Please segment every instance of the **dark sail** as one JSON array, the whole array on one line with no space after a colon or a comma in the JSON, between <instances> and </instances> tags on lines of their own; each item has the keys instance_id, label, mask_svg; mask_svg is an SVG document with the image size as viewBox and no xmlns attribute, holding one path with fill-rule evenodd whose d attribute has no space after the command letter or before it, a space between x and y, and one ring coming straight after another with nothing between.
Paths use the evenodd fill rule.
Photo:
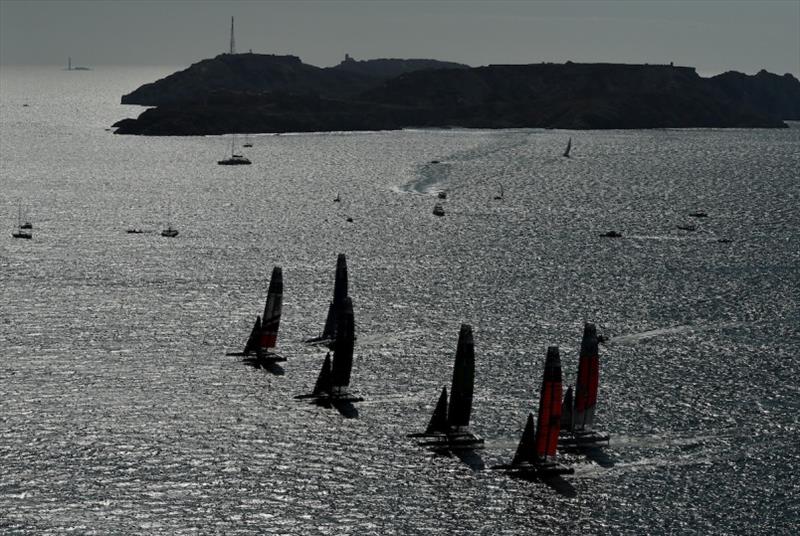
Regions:
<instances>
[{"instance_id":1,"label":"dark sail","mask_svg":"<svg viewBox=\"0 0 800 536\"><path fill-rule=\"evenodd\" d=\"M573 404L574 404L572 387L570 386L565 393L562 405L561 424L561 430L572 431L574 426L573 419Z\"/></svg>"},{"instance_id":2,"label":"dark sail","mask_svg":"<svg viewBox=\"0 0 800 536\"><path fill-rule=\"evenodd\" d=\"M345 302L339 324L335 343L332 370L333 388L341 390L349 385L351 372L353 361L354 337L354 316L352 302L351 298L345 298Z\"/></svg>"},{"instance_id":3,"label":"dark sail","mask_svg":"<svg viewBox=\"0 0 800 536\"><path fill-rule=\"evenodd\" d=\"M447 408L448 396L446 387L443 388L430 421L425 432L426 434L441 433L446 433L448 429L447 416Z\"/></svg>"},{"instance_id":4,"label":"dark sail","mask_svg":"<svg viewBox=\"0 0 800 536\"><path fill-rule=\"evenodd\" d=\"M592 427L597 399L599 380L598 340L595 325L591 323L585 323L579 359L578 376L575 388L575 429L582 430Z\"/></svg>"},{"instance_id":5,"label":"dark sail","mask_svg":"<svg viewBox=\"0 0 800 536\"><path fill-rule=\"evenodd\" d=\"M529 413L528 418L515 455L512 461L513 466L519 465L523 463L535 463L536 459L535 450L535 437L534 418L532 413Z\"/></svg>"},{"instance_id":6,"label":"dark sail","mask_svg":"<svg viewBox=\"0 0 800 536\"><path fill-rule=\"evenodd\" d=\"M474 377L474 343L471 325L462 324L460 330L454 367L448 414L448 423L450 427L465 427L469 425L473 397Z\"/></svg>"},{"instance_id":7,"label":"dark sail","mask_svg":"<svg viewBox=\"0 0 800 536\"><path fill-rule=\"evenodd\" d=\"M332 384L331 361L330 353L327 353L313 391L313 395L321 395L325 393L330 394L332 391Z\"/></svg>"},{"instance_id":8,"label":"dark sail","mask_svg":"<svg viewBox=\"0 0 800 536\"><path fill-rule=\"evenodd\" d=\"M259 345L261 330L261 317L257 316L256 320L253 327L248 339L243 353L246 355L250 354L252 352L257 352L259 349Z\"/></svg>"},{"instance_id":9,"label":"dark sail","mask_svg":"<svg viewBox=\"0 0 800 536\"><path fill-rule=\"evenodd\" d=\"M273 269L264 310L261 337L261 347L266 349L276 347L277 339L281 316L283 285L282 274L282 270L280 266L275 266Z\"/></svg>"},{"instance_id":10,"label":"dark sail","mask_svg":"<svg viewBox=\"0 0 800 536\"><path fill-rule=\"evenodd\" d=\"M348 294L348 274L345 254L339 254L337 258L337 263L334 287L334 295L328 311L322 337L332 339L336 337L339 320Z\"/></svg>"},{"instance_id":11,"label":"dark sail","mask_svg":"<svg viewBox=\"0 0 800 536\"><path fill-rule=\"evenodd\" d=\"M555 457L561 422L562 387L562 377L559 352L558 346L548 347L540 395L538 418L536 434L536 446L535 451L537 456L540 460Z\"/></svg>"}]
</instances>

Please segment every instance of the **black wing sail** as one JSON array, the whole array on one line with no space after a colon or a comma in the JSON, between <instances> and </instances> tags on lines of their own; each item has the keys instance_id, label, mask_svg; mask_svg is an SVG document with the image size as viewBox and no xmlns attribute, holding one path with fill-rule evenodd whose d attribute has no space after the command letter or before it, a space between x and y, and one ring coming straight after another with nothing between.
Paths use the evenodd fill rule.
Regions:
<instances>
[{"instance_id":1,"label":"black wing sail","mask_svg":"<svg viewBox=\"0 0 800 536\"><path fill-rule=\"evenodd\" d=\"M334 351L332 370L332 377L334 390L345 391L347 386L349 386L353 361L354 339L354 318L352 302L351 298L345 298L345 302L337 333Z\"/></svg>"},{"instance_id":2,"label":"black wing sail","mask_svg":"<svg viewBox=\"0 0 800 536\"><path fill-rule=\"evenodd\" d=\"M572 431L574 427L574 419L573 415L574 403L572 386L569 386L565 394L562 405L561 418L561 430Z\"/></svg>"},{"instance_id":3,"label":"black wing sail","mask_svg":"<svg viewBox=\"0 0 800 536\"><path fill-rule=\"evenodd\" d=\"M333 299L330 305L322 335L322 339L332 339L336 338L339 323L348 293L348 272L345 254L339 254L337 258L337 263L334 287Z\"/></svg>"},{"instance_id":4,"label":"black wing sail","mask_svg":"<svg viewBox=\"0 0 800 536\"><path fill-rule=\"evenodd\" d=\"M282 270L281 266L275 266L272 273L263 315L262 332L260 344L262 348L268 349L276 347L281 316L283 287Z\"/></svg>"},{"instance_id":5,"label":"black wing sail","mask_svg":"<svg viewBox=\"0 0 800 536\"><path fill-rule=\"evenodd\" d=\"M471 326L462 323L459 335L452 382L448 412L448 423L451 428L465 427L469 426L472 404L475 372L474 353L474 342Z\"/></svg>"},{"instance_id":6,"label":"black wing sail","mask_svg":"<svg viewBox=\"0 0 800 536\"><path fill-rule=\"evenodd\" d=\"M511 464L513 467L524 463L533 463L536 461L535 448L535 432L534 417L532 413L529 413L525 427L516 452Z\"/></svg>"},{"instance_id":7,"label":"black wing sail","mask_svg":"<svg viewBox=\"0 0 800 536\"><path fill-rule=\"evenodd\" d=\"M325 394L330 394L332 391L331 354L327 353L313 391L313 395L318 396Z\"/></svg>"},{"instance_id":8,"label":"black wing sail","mask_svg":"<svg viewBox=\"0 0 800 536\"><path fill-rule=\"evenodd\" d=\"M261 317L257 316L256 320L253 327L245 346L243 354L248 355L253 352L258 352L260 347L261 327Z\"/></svg>"}]
</instances>

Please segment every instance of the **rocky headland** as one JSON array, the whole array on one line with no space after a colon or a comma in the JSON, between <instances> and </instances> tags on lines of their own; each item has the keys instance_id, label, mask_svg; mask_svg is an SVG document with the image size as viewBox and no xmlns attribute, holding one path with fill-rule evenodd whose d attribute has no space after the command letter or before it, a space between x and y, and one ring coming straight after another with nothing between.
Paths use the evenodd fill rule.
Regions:
<instances>
[{"instance_id":1,"label":"rocky headland","mask_svg":"<svg viewBox=\"0 0 800 536\"><path fill-rule=\"evenodd\" d=\"M613 129L718 127L767 128L785 127L784 119L800 119L800 81L788 74L781 76L762 71L752 76L731 71L711 78L700 77L693 68L663 65L548 63L521 65L492 65L474 68L459 64L429 60L386 59L358 61L348 58L336 67L320 68L302 63L298 57L252 54L219 55L142 87L122 97L122 103L155 106L134 119L124 119L115 124L118 133L149 135L205 135L231 133L378 130L418 127Z\"/></svg>"}]
</instances>

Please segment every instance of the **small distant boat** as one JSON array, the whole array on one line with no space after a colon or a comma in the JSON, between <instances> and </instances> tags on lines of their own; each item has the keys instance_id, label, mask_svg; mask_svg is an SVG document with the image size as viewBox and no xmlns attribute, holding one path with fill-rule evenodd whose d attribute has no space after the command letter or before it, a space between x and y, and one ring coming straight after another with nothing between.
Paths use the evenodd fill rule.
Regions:
<instances>
[{"instance_id":1,"label":"small distant boat","mask_svg":"<svg viewBox=\"0 0 800 536\"><path fill-rule=\"evenodd\" d=\"M612 230L605 233L600 234L599 236L604 237L617 238L622 237L622 233L615 231Z\"/></svg>"},{"instance_id":2,"label":"small distant boat","mask_svg":"<svg viewBox=\"0 0 800 536\"><path fill-rule=\"evenodd\" d=\"M504 196L504 192L502 184L499 184L499 194L494 196L493 200L502 200Z\"/></svg>"},{"instance_id":3,"label":"small distant boat","mask_svg":"<svg viewBox=\"0 0 800 536\"><path fill-rule=\"evenodd\" d=\"M431 160L430 163L433 164L438 164L441 162L438 160Z\"/></svg>"},{"instance_id":4,"label":"small distant boat","mask_svg":"<svg viewBox=\"0 0 800 536\"><path fill-rule=\"evenodd\" d=\"M335 341L341 316L345 306L345 302L348 295L348 270L345 254L339 254L337 258L333 296L332 302L330 302L323 330L320 336L311 338L304 341L308 344L330 345Z\"/></svg>"},{"instance_id":5,"label":"small distant boat","mask_svg":"<svg viewBox=\"0 0 800 536\"><path fill-rule=\"evenodd\" d=\"M436 203L434 206L432 213L436 216L444 216L445 212L441 203Z\"/></svg>"},{"instance_id":6,"label":"small distant boat","mask_svg":"<svg viewBox=\"0 0 800 536\"><path fill-rule=\"evenodd\" d=\"M447 198L447 194L446 191L440 191L439 193L438 191L437 197L440 199L445 199Z\"/></svg>"},{"instance_id":7,"label":"small distant boat","mask_svg":"<svg viewBox=\"0 0 800 536\"><path fill-rule=\"evenodd\" d=\"M161 237L175 237L179 234L178 230L173 228L171 225L171 209L168 213L168 224L167 228L161 231Z\"/></svg>"},{"instance_id":8,"label":"small distant boat","mask_svg":"<svg viewBox=\"0 0 800 536\"><path fill-rule=\"evenodd\" d=\"M136 228L128 228L126 231L126 233L131 234L140 234L144 232L140 229Z\"/></svg>"},{"instance_id":9,"label":"small distant boat","mask_svg":"<svg viewBox=\"0 0 800 536\"><path fill-rule=\"evenodd\" d=\"M332 360L329 351L326 356L312 393L294 397L298 399L314 398L318 404L327 405L342 403L363 401L362 397L352 394L349 390L353 361L353 355L355 336L355 327L352 300L347 296L342 310L336 335Z\"/></svg>"},{"instance_id":10,"label":"small distant boat","mask_svg":"<svg viewBox=\"0 0 800 536\"><path fill-rule=\"evenodd\" d=\"M515 455L510 464L497 467L522 477L546 477L574 473L574 469L564 466L556 461L561 415L562 376L558 346L548 347L540 394L537 422L534 426L534 416L530 412Z\"/></svg>"},{"instance_id":11,"label":"small distant boat","mask_svg":"<svg viewBox=\"0 0 800 536\"><path fill-rule=\"evenodd\" d=\"M333 201L338 203L339 202L341 201L340 195L337 191L337 194L334 200Z\"/></svg>"},{"instance_id":12,"label":"small distant boat","mask_svg":"<svg viewBox=\"0 0 800 536\"><path fill-rule=\"evenodd\" d=\"M599 388L599 338L597 334L596 327L593 323L585 323L579 356L578 374L573 397L572 387L568 388L563 400L561 414L561 432L559 438L559 444L565 447L592 447L609 444L610 435L593 430L595 412L597 404Z\"/></svg>"},{"instance_id":13,"label":"small distant boat","mask_svg":"<svg viewBox=\"0 0 800 536\"><path fill-rule=\"evenodd\" d=\"M231 157L218 161L218 165L250 165L251 161L242 155L236 154L235 151L235 135L231 140Z\"/></svg>"},{"instance_id":14,"label":"small distant boat","mask_svg":"<svg viewBox=\"0 0 800 536\"><path fill-rule=\"evenodd\" d=\"M66 69L64 70L71 71L89 71L92 69L91 68L79 66L73 66L71 61L71 57L68 57L68 65Z\"/></svg>"},{"instance_id":15,"label":"small distant boat","mask_svg":"<svg viewBox=\"0 0 800 536\"><path fill-rule=\"evenodd\" d=\"M409 434L409 437L427 438L421 445L438 448L455 449L464 449L481 448L484 442L482 438L472 432L469 425L473 399L475 370L474 340L471 326L463 323L460 329L453 372L449 403L447 389L443 387L430 421L425 431L421 433Z\"/></svg>"},{"instance_id":16,"label":"small distant boat","mask_svg":"<svg viewBox=\"0 0 800 536\"><path fill-rule=\"evenodd\" d=\"M29 231L33 228L29 221L25 223L22 222L22 211L21 204L18 208L18 219L16 229L12 234L12 238L27 239L32 239L32 233Z\"/></svg>"},{"instance_id":17,"label":"small distant boat","mask_svg":"<svg viewBox=\"0 0 800 536\"><path fill-rule=\"evenodd\" d=\"M248 135L245 136L245 141L242 146L245 148L250 148L254 146L250 140Z\"/></svg>"},{"instance_id":18,"label":"small distant boat","mask_svg":"<svg viewBox=\"0 0 800 536\"><path fill-rule=\"evenodd\" d=\"M683 230L686 231L694 231L697 229L696 225L692 224L678 224L679 225L676 225L677 229Z\"/></svg>"},{"instance_id":19,"label":"small distant boat","mask_svg":"<svg viewBox=\"0 0 800 536\"><path fill-rule=\"evenodd\" d=\"M568 141L568 143L565 150L563 154L563 156L568 158L570 157L571 145L571 136Z\"/></svg>"},{"instance_id":20,"label":"small distant boat","mask_svg":"<svg viewBox=\"0 0 800 536\"><path fill-rule=\"evenodd\" d=\"M268 362L279 362L286 361L285 357L279 355L272 351L276 347L282 309L282 295L283 291L282 270L281 266L274 266L269 284L266 300L262 316L257 316L249 337L242 352L227 353L228 356L237 356L250 357L254 364L262 364Z\"/></svg>"},{"instance_id":21,"label":"small distant boat","mask_svg":"<svg viewBox=\"0 0 800 536\"><path fill-rule=\"evenodd\" d=\"M694 211L696 212L691 212L690 211L689 216L697 218L704 218L708 217L708 213L701 211Z\"/></svg>"},{"instance_id":22,"label":"small distant boat","mask_svg":"<svg viewBox=\"0 0 800 536\"><path fill-rule=\"evenodd\" d=\"M347 222L352 223L354 221L353 218L348 216L346 219Z\"/></svg>"}]
</instances>

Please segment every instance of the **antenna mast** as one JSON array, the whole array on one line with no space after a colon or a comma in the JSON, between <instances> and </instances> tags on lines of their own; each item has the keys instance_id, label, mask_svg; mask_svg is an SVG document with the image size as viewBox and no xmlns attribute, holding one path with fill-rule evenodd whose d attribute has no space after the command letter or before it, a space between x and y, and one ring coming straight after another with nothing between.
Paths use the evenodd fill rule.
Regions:
<instances>
[{"instance_id":1,"label":"antenna mast","mask_svg":"<svg viewBox=\"0 0 800 536\"><path fill-rule=\"evenodd\" d=\"M230 43L230 52L229 52L231 55L236 54L235 40L234 33L234 17L231 17Z\"/></svg>"}]
</instances>

